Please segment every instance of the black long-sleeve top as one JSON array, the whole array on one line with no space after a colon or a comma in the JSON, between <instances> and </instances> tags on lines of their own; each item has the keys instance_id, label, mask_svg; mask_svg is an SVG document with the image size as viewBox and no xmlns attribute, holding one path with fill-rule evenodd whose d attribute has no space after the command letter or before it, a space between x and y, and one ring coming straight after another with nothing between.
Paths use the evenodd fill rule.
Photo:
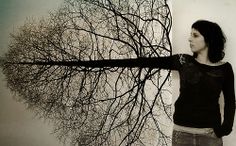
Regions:
<instances>
[{"instance_id":1,"label":"black long-sleeve top","mask_svg":"<svg viewBox=\"0 0 236 146\"><path fill-rule=\"evenodd\" d=\"M234 74L231 66L228 62L224 64L217 66L211 66L199 63L192 56L184 54L179 54L168 57L164 57L153 59L153 62L148 62L154 65L152 67L160 67L160 68L176 70L179 72L180 78L180 93L179 97L175 103L174 123L180 125L189 127L202 128L213 128L217 136L221 137L229 134L232 130L234 120L235 110L235 103L234 80ZM219 103L219 99L221 91L223 91L224 99L224 118L222 123Z\"/></svg>"},{"instance_id":2,"label":"black long-sleeve top","mask_svg":"<svg viewBox=\"0 0 236 146\"><path fill-rule=\"evenodd\" d=\"M176 55L169 57L164 57L162 60L164 61L157 61L161 64L169 64L162 67L172 69L178 70L180 77L180 94L175 104L174 123L184 126L202 128L213 128L217 136L221 137L229 134L232 130L234 120L235 110L235 103L234 80L234 74L231 66L228 62L224 64L217 66L211 66L199 63L192 56L183 54L181 55ZM219 103L219 99L221 91L223 91L224 99L224 118L222 123Z\"/></svg>"},{"instance_id":3,"label":"black long-sleeve top","mask_svg":"<svg viewBox=\"0 0 236 146\"><path fill-rule=\"evenodd\" d=\"M93 62L89 61L83 61L79 64L83 66L98 67L102 66L111 67L144 67L177 70L180 76L180 93L178 98L175 104L175 110L173 118L175 124L189 127L202 128L213 128L217 136L221 137L229 134L232 130L234 120L235 110L235 103L234 80L234 75L231 64L227 62L227 63L217 66L211 66L199 63L195 60L193 56L185 54L179 54L167 57L147 58L130 59L118 60L102 60ZM222 122L219 103L219 99L221 91L223 91L224 99L224 117Z\"/></svg>"}]
</instances>

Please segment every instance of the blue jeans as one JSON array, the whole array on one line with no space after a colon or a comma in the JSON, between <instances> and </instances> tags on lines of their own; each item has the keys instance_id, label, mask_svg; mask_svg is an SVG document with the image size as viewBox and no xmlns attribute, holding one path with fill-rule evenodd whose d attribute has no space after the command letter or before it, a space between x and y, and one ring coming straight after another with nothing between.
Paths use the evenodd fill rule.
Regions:
<instances>
[{"instance_id":1,"label":"blue jeans","mask_svg":"<svg viewBox=\"0 0 236 146\"><path fill-rule=\"evenodd\" d=\"M223 146L223 143L222 138L219 138L215 136L214 131L213 133L201 134L195 134L183 132L174 130L173 132L172 141L172 146Z\"/></svg>"}]
</instances>

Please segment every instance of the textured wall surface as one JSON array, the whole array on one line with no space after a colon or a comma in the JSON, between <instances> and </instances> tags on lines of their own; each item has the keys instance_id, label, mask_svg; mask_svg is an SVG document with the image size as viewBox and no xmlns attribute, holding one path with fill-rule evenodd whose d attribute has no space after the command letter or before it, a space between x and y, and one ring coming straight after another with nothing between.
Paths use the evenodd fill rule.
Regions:
<instances>
[{"instance_id":1,"label":"textured wall surface","mask_svg":"<svg viewBox=\"0 0 236 146\"><path fill-rule=\"evenodd\" d=\"M191 24L198 19L207 19L219 23L228 38L225 61L228 61L232 63L234 70L236 70L236 59L234 56L236 52L235 48L236 44L236 31L235 27L236 21L234 18L236 2L235 0L168 0L172 3L173 27L173 31L172 35L174 52L185 52L190 53L188 38L189 37ZM6 87L6 82L4 82L4 77L0 71L0 145L13 146L15 145L20 146L60 146L55 136L55 135L50 134L52 130L52 126L46 122L37 118L34 118L34 112L26 110L26 107L21 103L15 101L12 96L13 96ZM9 41L9 33L18 28L25 21L26 17L40 17L46 15L49 10L56 9L62 2L62 0L20 0L22 1L14 0L0 0L0 51L0 55L6 52L7 45ZM236 123L234 126L234 131L228 136L224 138L224 146L236 146L236 143L232 140L236 135ZM174 78L174 91L173 98L175 99L178 93L178 82L176 75L175 73Z\"/></svg>"}]
</instances>

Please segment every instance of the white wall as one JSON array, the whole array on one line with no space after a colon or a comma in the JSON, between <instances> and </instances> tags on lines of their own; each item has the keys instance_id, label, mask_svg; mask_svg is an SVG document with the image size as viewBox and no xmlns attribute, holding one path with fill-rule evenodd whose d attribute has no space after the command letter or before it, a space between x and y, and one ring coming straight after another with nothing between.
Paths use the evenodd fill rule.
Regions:
<instances>
[{"instance_id":1,"label":"white wall","mask_svg":"<svg viewBox=\"0 0 236 146\"><path fill-rule=\"evenodd\" d=\"M172 31L173 29L173 36L172 34L174 53L191 53L189 46L188 39L190 32L192 23L199 19L206 19L218 23L222 28L227 38L226 54L225 61L229 61L232 65L236 74L236 49L235 51L236 45L236 21L235 17L236 11L236 0L172 0L172 4L173 26ZM236 121L235 123L233 132L228 136L224 138L224 146L236 146L234 138L236 137ZM178 79L176 74L174 74L174 92L173 97L177 97L178 91Z\"/></svg>"}]
</instances>

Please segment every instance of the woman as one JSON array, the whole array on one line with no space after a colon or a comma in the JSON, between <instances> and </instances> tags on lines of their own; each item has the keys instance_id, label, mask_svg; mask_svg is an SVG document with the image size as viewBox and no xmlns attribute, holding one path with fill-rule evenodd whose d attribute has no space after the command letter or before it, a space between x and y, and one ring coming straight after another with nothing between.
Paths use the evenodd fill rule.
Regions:
<instances>
[{"instance_id":1,"label":"woman","mask_svg":"<svg viewBox=\"0 0 236 146\"><path fill-rule=\"evenodd\" d=\"M192 25L191 35L189 39L190 45L193 55L180 54L167 57L149 58L128 59L120 60L105 60L93 62L80 61L80 64L86 66L97 66L124 67L145 67L178 70L180 77L180 93L179 97L175 103L175 110L173 118L174 120L174 126L172 144L174 146L222 146L222 136L228 135L232 130L234 118L235 110L234 76L234 74L230 63L221 61L224 56L224 45L226 41L221 28L215 23L204 20L199 20ZM224 107L224 115L223 122L221 122L221 116L219 103L218 103L221 91L223 92L225 104Z\"/></svg>"},{"instance_id":2,"label":"woman","mask_svg":"<svg viewBox=\"0 0 236 146\"><path fill-rule=\"evenodd\" d=\"M171 65L170 68L178 70L180 75L180 94L175 104L174 123L172 146L222 146L222 136L228 135L232 130L233 123L234 119L235 109L234 77L231 65L227 62L225 63L221 61L224 56L224 45L226 41L221 28L215 23L204 20L199 20L192 25L191 35L189 39L191 51L193 52L193 56L182 54L184 55L175 55L171 57L167 57ZM218 102L221 91L223 92L225 104L224 107L224 119L222 123L219 104Z\"/></svg>"},{"instance_id":3,"label":"woman","mask_svg":"<svg viewBox=\"0 0 236 146\"><path fill-rule=\"evenodd\" d=\"M167 57L149 58L144 58L120 60L114 60L106 63L119 67L146 67L167 69L178 70L180 77L180 93L179 97L175 103L175 110L173 118L174 120L174 128L173 133L172 146L223 146L222 137L229 134L232 130L234 118L235 110L234 76L231 64L227 62L222 62L224 55L224 47L226 40L222 31L218 24L204 20L200 20L195 22L192 26L191 34L189 39L191 51L193 52L193 55L179 54ZM222 123L219 102L220 92L223 92L225 105L224 106L223 122ZM101 65L108 66L104 61Z\"/></svg>"}]
</instances>

